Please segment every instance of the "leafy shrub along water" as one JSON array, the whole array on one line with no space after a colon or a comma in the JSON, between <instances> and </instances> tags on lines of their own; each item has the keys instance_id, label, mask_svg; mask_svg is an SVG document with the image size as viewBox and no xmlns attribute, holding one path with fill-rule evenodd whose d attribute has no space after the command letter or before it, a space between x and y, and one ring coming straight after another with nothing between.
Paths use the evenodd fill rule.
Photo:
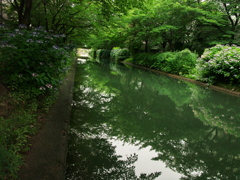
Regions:
<instances>
[{"instance_id":1,"label":"leafy shrub along water","mask_svg":"<svg viewBox=\"0 0 240 180\"><path fill-rule=\"evenodd\" d=\"M190 74L194 69L198 55L194 53L187 49L186 49L179 52L169 52L154 54L143 53L139 54L134 57L134 62L140 65L148 66L149 67L162 71L175 74L186 75Z\"/></svg>"},{"instance_id":2,"label":"leafy shrub along water","mask_svg":"<svg viewBox=\"0 0 240 180\"><path fill-rule=\"evenodd\" d=\"M202 56L197 60L197 64L196 68L198 73L197 74L198 79L209 83L221 82L230 83L236 83L236 84L240 83L240 47L238 46L232 45L234 46L226 45L217 45L213 47L205 50Z\"/></svg>"},{"instance_id":3,"label":"leafy shrub along water","mask_svg":"<svg viewBox=\"0 0 240 180\"><path fill-rule=\"evenodd\" d=\"M150 67L153 65L156 60L155 55L147 53L138 53L140 54L135 54L133 58L133 62L139 65Z\"/></svg>"},{"instance_id":4,"label":"leafy shrub along water","mask_svg":"<svg viewBox=\"0 0 240 180\"><path fill-rule=\"evenodd\" d=\"M100 49L96 51L96 58L99 59L109 59L110 55L110 50L104 49Z\"/></svg>"},{"instance_id":5,"label":"leafy shrub along water","mask_svg":"<svg viewBox=\"0 0 240 180\"><path fill-rule=\"evenodd\" d=\"M11 85L12 89L20 88L35 94L40 94L43 92L50 90L59 85L61 75L65 73L69 66L69 62L70 58L69 54L68 49L61 45L61 41L64 35L51 35L46 32L43 28L37 28L31 31L24 28L24 26L20 26L20 28L13 31L8 30L6 27L1 26L1 34L2 32L0 51L0 76L2 76L4 84Z\"/></svg>"}]
</instances>

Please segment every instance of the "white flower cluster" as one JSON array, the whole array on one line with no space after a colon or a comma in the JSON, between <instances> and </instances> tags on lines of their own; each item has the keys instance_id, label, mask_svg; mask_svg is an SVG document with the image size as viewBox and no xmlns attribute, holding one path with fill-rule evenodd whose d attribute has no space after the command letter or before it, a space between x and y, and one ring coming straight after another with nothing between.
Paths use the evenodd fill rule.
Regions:
<instances>
[{"instance_id":1,"label":"white flower cluster","mask_svg":"<svg viewBox=\"0 0 240 180\"><path fill-rule=\"evenodd\" d=\"M205 50L203 54L197 61L197 70L199 74L199 80L203 76L207 74L207 73L213 75L220 75L226 78L226 77L229 78L240 79L240 47L233 45L235 46L223 45L217 45L213 47Z\"/></svg>"}]
</instances>

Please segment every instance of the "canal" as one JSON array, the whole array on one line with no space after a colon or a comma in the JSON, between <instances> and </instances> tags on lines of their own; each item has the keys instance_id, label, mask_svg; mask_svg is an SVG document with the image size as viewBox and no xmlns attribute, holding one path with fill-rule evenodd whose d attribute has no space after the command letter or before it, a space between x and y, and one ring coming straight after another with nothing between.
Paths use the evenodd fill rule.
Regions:
<instances>
[{"instance_id":1,"label":"canal","mask_svg":"<svg viewBox=\"0 0 240 180\"><path fill-rule=\"evenodd\" d=\"M240 179L240 98L198 86L194 84L144 70L114 62L108 63L101 63L80 61L78 65L76 75L69 136L69 149L67 161L67 169L66 180L89 180L167 180L236 180Z\"/></svg>"}]
</instances>

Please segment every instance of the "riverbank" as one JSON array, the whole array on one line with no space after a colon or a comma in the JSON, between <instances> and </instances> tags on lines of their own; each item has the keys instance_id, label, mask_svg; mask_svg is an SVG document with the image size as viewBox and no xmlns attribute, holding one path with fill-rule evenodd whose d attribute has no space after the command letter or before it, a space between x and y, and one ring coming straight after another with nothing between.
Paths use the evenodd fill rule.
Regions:
<instances>
[{"instance_id":1,"label":"riverbank","mask_svg":"<svg viewBox=\"0 0 240 180\"><path fill-rule=\"evenodd\" d=\"M190 82L198 85L204 87L215 90L223 92L229 94L239 97L240 97L240 91L237 89L229 89L214 85L209 85L205 83L188 78L172 74L163 72L161 71L156 70L142 66L137 65L129 62L125 62L123 61L122 63L136 67L143 69L145 69L156 73L165 75L176 79L180 79L181 80Z\"/></svg>"},{"instance_id":2,"label":"riverbank","mask_svg":"<svg viewBox=\"0 0 240 180\"><path fill-rule=\"evenodd\" d=\"M75 71L76 67L76 62L74 62L73 66L67 75L62 86L60 87L59 92L59 96L55 103L50 110L42 126L37 135L33 137L31 150L29 152L25 157L25 163L22 167L19 174L19 179L22 180L35 180L33 179L42 180L61 180L65 179L66 162L67 150L67 139L68 129L70 118L71 113L72 93L73 88L74 84Z\"/></svg>"}]
</instances>

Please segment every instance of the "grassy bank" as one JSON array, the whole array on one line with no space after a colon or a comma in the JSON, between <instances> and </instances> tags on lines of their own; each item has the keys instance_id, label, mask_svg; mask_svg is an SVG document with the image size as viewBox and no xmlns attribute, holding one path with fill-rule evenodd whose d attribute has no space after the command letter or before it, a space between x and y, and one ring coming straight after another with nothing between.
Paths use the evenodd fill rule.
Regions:
<instances>
[{"instance_id":1,"label":"grassy bank","mask_svg":"<svg viewBox=\"0 0 240 180\"><path fill-rule=\"evenodd\" d=\"M20 92L12 92L9 90L1 90L1 108L0 115L1 113L0 124L0 162L0 179L16 179L17 177L18 171L23 163L23 155L28 152L31 147L30 138L36 134L40 128L46 114L57 96L57 92L53 92L50 94L42 96L38 98L29 98L27 94Z\"/></svg>"}]
</instances>

